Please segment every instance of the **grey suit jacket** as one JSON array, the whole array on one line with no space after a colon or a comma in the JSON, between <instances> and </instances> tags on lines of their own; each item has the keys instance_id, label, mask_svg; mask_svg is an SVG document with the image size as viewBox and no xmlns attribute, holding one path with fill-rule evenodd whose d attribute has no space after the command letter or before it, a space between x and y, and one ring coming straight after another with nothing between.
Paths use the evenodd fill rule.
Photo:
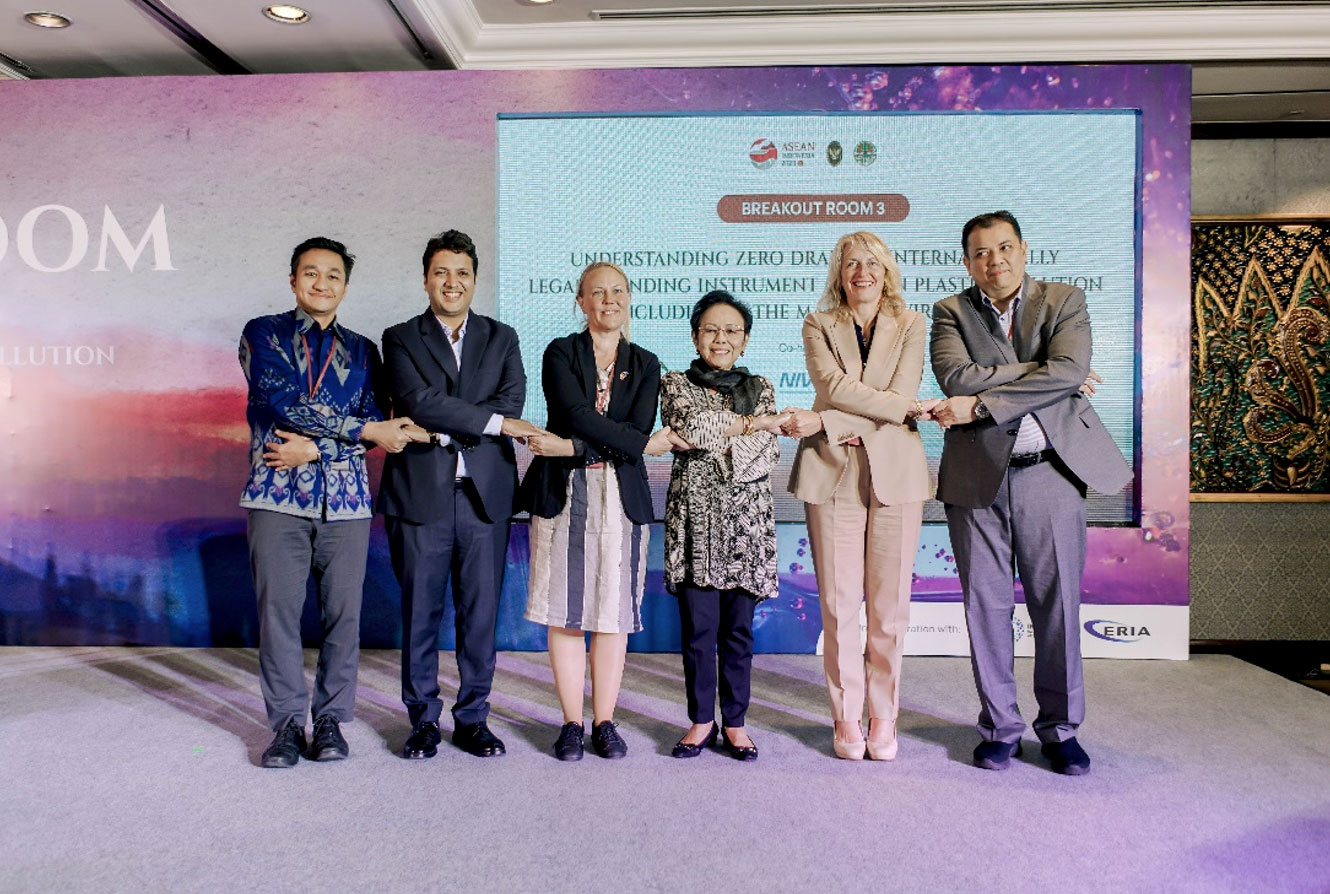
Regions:
<instances>
[{"instance_id":1,"label":"grey suit jacket","mask_svg":"<svg viewBox=\"0 0 1330 894\"><path fill-rule=\"evenodd\" d=\"M992 417L946 430L936 495L943 503L972 508L991 506L1004 476L1022 415L1034 414L1059 457L1083 484L1103 494L1115 494L1131 481L1131 470L1088 400L1079 393L1091 362L1091 329L1083 291L1068 285L1026 279L1010 342L998 328L995 316L984 308L977 286L939 301L934 306L930 345L932 369L945 395L978 395Z\"/></svg>"}]
</instances>

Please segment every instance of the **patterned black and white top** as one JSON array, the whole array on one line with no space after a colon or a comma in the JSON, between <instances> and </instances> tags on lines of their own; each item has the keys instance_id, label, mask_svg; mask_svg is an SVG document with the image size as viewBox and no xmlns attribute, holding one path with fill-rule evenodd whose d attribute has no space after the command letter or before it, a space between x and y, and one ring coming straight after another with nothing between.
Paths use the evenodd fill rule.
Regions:
<instances>
[{"instance_id":1,"label":"patterned black and white top","mask_svg":"<svg viewBox=\"0 0 1330 894\"><path fill-rule=\"evenodd\" d=\"M775 596L778 590L776 536L773 499L769 476L780 455L776 434L762 431L727 438L722 434L736 419L729 396L691 383L682 371L670 371L661 379L661 421L696 448L688 453L675 452L665 510L665 584L670 593L687 580L700 587L744 590L760 600ZM755 416L776 413L774 388L764 377Z\"/></svg>"}]
</instances>

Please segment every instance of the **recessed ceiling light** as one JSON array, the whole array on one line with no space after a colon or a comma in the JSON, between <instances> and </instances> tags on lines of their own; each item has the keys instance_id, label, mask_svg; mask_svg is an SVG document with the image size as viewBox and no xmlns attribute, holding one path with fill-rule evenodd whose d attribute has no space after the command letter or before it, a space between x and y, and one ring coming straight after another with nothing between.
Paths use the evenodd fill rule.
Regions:
<instances>
[{"instance_id":1,"label":"recessed ceiling light","mask_svg":"<svg viewBox=\"0 0 1330 894\"><path fill-rule=\"evenodd\" d=\"M552 0L527 0L528 3L535 5L542 5L555 2Z\"/></svg>"},{"instance_id":2,"label":"recessed ceiling light","mask_svg":"<svg viewBox=\"0 0 1330 894\"><path fill-rule=\"evenodd\" d=\"M292 5L279 4L264 7L262 11L265 16L274 21L284 24L301 24L307 22L310 18L310 12L300 7Z\"/></svg>"},{"instance_id":3,"label":"recessed ceiling light","mask_svg":"<svg viewBox=\"0 0 1330 894\"><path fill-rule=\"evenodd\" d=\"M44 28L57 29L69 27L72 23L71 19L63 15L47 11L35 11L26 13L23 17L27 22L35 26Z\"/></svg>"}]
</instances>

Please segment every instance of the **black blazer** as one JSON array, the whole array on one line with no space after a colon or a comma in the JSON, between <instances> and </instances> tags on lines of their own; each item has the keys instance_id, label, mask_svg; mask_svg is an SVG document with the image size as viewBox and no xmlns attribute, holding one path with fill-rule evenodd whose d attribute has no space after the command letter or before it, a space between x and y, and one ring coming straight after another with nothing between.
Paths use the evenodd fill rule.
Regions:
<instances>
[{"instance_id":1,"label":"black blazer","mask_svg":"<svg viewBox=\"0 0 1330 894\"><path fill-rule=\"evenodd\" d=\"M494 522L506 521L514 512L517 483L515 454L511 440L503 435L487 436L482 431L493 414L520 418L525 398L526 382L517 333L510 326L473 312L468 318L460 371L438 319L427 309L423 314L387 329L383 335L384 362L395 415L405 415L429 431L448 434L453 442L445 447L410 442L401 453L387 455L376 510L417 524L442 520L451 510L458 451L464 451L467 471L478 491L487 517Z\"/></svg>"},{"instance_id":2,"label":"black blazer","mask_svg":"<svg viewBox=\"0 0 1330 894\"><path fill-rule=\"evenodd\" d=\"M542 386L548 408L547 431L580 442L581 452L575 457L535 457L524 478L519 499L521 508L541 517L556 517L565 505L570 469L600 461L612 463L617 471L623 508L631 521L644 525L656 520L642 454L656 417L661 367L656 355L624 339L619 342L607 413L603 417L595 409L596 369L591 335L585 331L553 340L544 353L542 367Z\"/></svg>"}]
</instances>

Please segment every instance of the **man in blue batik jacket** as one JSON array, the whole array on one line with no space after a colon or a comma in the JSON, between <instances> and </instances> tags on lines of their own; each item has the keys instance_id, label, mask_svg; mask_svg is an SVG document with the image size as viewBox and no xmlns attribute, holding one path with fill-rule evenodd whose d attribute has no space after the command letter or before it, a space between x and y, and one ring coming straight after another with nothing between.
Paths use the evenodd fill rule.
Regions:
<instances>
[{"instance_id":1,"label":"man in blue batik jacket","mask_svg":"<svg viewBox=\"0 0 1330 894\"><path fill-rule=\"evenodd\" d=\"M264 767L293 767L302 754L312 760L339 760L349 753L338 725L353 717L359 646L359 619L372 513L365 459L367 443L398 453L412 438L429 436L404 417L385 421L374 391L381 361L372 341L336 323L336 311L345 295L354 260L342 243L318 236L299 244L292 254L290 280L296 309L249 320L240 339L239 360L249 384L247 414L250 431L250 476L239 505L248 510L247 528L251 570L259 607L260 679L268 720L276 735L260 760ZM300 621L311 571L317 583L323 631L311 708L304 677ZM304 727L307 711L314 716L313 740L307 750Z\"/></svg>"}]
</instances>

